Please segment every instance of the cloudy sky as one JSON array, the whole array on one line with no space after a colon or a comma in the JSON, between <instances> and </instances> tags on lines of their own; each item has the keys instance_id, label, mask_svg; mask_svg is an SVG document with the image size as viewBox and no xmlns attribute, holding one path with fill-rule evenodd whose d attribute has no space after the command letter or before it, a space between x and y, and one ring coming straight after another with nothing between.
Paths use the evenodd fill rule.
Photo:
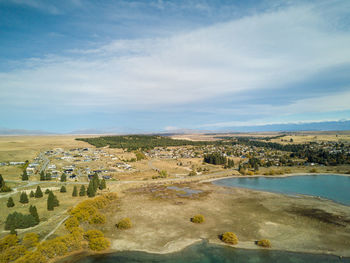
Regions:
<instances>
[{"instance_id":1,"label":"cloudy sky","mask_svg":"<svg viewBox=\"0 0 350 263\"><path fill-rule=\"evenodd\" d=\"M64 132L87 129L107 129L136 131L158 131L182 128L212 130L240 126L350 119L350 1L253 1L249 0L205 1L178 0L170 1L114 1L64 0L56 1L34 0L0 0L0 127Z\"/></svg>"}]
</instances>

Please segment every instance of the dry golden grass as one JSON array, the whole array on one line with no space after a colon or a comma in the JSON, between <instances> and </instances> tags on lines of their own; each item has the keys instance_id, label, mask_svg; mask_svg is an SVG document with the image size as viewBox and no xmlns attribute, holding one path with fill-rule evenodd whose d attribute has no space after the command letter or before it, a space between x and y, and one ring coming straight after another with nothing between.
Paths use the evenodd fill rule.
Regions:
<instances>
[{"instance_id":1,"label":"dry golden grass","mask_svg":"<svg viewBox=\"0 0 350 263\"><path fill-rule=\"evenodd\" d=\"M18 229L18 234L21 236L28 232L34 232L39 234L41 238L47 234L67 215L66 210L85 199L88 197L72 197L73 185L66 185L67 191L66 193L60 193L59 189L53 192L57 197L60 203L59 207L57 207L52 211L47 211L47 199L48 195L46 194L41 198L29 198L29 204L22 204L19 202L20 192L19 192L10 196L14 199L15 206L11 208L6 207L7 201L7 197L0 198L0 238L8 234L8 231L4 231L4 224L9 213L18 212L25 214L29 214L29 206L34 204L37 208L40 219L41 220L39 225L32 228L24 229L22 230ZM56 184L44 184L40 186L43 189L54 186L59 186ZM35 192L36 187L30 187L24 189L31 189ZM77 185L79 190L80 185Z\"/></svg>"},{"instance_id":2,"label":"dry golden grass","mask_svg":"<svg viewBox=\"0 0 350 263\"><path fill-rule=\"evenodd\" d=\"M283 138L272 139L271 142L282 143L282 144L291 143L289 139L293 139L293 144L300 144L312 142L328 142L332 141L337 142L349 142L350 140L350 135L344 134L339 135L333 134L328 134L330 135L324 134L313 134L315 135L309 134L299 134L297 135L290 135L282 137Z\"/></svg>"}]
</instances>

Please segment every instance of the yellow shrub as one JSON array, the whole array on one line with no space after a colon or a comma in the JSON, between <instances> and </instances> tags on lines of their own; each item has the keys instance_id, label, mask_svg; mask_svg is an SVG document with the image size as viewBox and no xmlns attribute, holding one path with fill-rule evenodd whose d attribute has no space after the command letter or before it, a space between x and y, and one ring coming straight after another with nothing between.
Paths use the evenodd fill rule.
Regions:
<instances>
[{"instance_id":1,"label":"yellow shrub","mask_svg":"<svg viewBox=\"0 0 350 263\"><path fill-rule=\"evenodd\" d=\"M57 256L61 256L66 254L68 252L68 248L62 237L59 237L54 239L45 241L40 244L38 248L38 251L48 258L53 258Z\"/></svg>"},{"instance_id":2,"label":"yellow shrub","mask_svg":"<svg viewBox=\"0 0 350 263\"><path fill-rule=\"evenodd\" d=\"M43 255L38 251L33 251L35 252L30 252L25 255L17 260L16 259L16 263L34 263L32 262L39 263L46 263L47 261L46 257Z\"/></svg>"},{"instance_id":3,"label":"yellow shrub","mask_svg":"<svg viewBox=\"0 0 350 263\"><path fill-rule=\"evenodd\" d=\"M88 244L90 249L95 251L99 251L104 250L110 247L110 241L103 237L96 237L98 238L93 238L89 240L89 244Z\"/></svg>"},{"instance_id":4,"label":"yellow shrub","mask_svg":"<svg viewBox=\"0 0 350 263\"><path fill-rule=\"evenodd\" d=\"M72 216L68 218L65 222L65 226L68 231L71 232L72 229L78 227L79 227L80 224L77 218Z\"/></svg>"},{"instance_id":5,"label":"yellow shrub","mask_svg":"<svg viewBox=\"0 0 350 263\"><path fill-rule=\"evenodd\" d=\"M199 214L197 215L195 215L192 219L191 217L191 222L196 223L203 223L205 220L203 215Z\"/></svg>"},{"instance_id":6,"label":"yellow shrub","mask_svg":"<svg viewBox=\"0 0 350 263\"><path fill-rule=\"evenodd\" d=\"M27 234L23 237L22 244L27 248L35 247L38 243L39 239L39 235L35 233L29 233Z\"/></svg>"},{"instance_id":7,"label":"yellow shrub","mask_svg":"<svg viewBox=\"0 0 350 263\"><path fill-rule=\"evenodd\" d=\"M101 231L97 230L90 230L86 232L85 232L84 236L88 243L90 249L95 251L99 251L107 249L110 246L110 242L106 239Z\"/></svg>"},{"instance_id":8,"label":"yellow shrub","mask_svg":"<svg viewBox=\"0 0 350 263\"><path fill-rule=\"evenodd\" d=\"M252 171L247 171L247 175L251 175L249 176L254 175L254 172Z\"/></svg>"},{"instance_id":9,"label":"yellow shrub","mask_svg":"<svg viewBox=\"0 0 350 263\"><path fill-rule=\"evenodd\" d=\"M106 219L104 215L102 214L96 214L90 218L89 223L90 224L104 224L106 221Z\"/></svg>"},{"instance_id":10,"label":"yellow shrub","mask_svg":"<svg viewBox=\"0 0 350 263\"><path fill-rule=\"evenodd\" d=\"M8 248L0 253L0 261L1 263L3 262L5 263L16 260L17 259L24 255L27 251L25 247L22 245L15 245L17 246L12 246Z\"/></svg>"},{"instance_id":11,"label":"yellow shrub","mask_svg":"<svg viewBox=\"0 0 350 263\"><path fill-rule=\"evenodd\" d=\"M124 218L121 220L116 224L117 228L123 230L128 229L132 227L132 223L130 219L131 218Z\"/></svg>"},{"instance_id":12,"label":"yellow shrub","mask_svg":"<svg viewBox=\"0 0 350 263\"><path fill-rule=\"evenodd\" d=\"M86 232L85 231L84 237L89 241L91 239L102 237L104 237L104 235L101 231L97 230L90 230Z\"/></svg>"},{"instance_id":13,"label":"yellow shrub","mask_svg":"<svg viewBox=\"0 0 350 263\"><path fill-rule=\"evenodd\" d=\"M18 239L16 235L8 235L4 237L5 238L0 239L0 252L10 247L15 246L17 245L19 240Z\"/></svg>"},{"instance_id":14,"label":"yellow shrub","mask_svg":"<svg viewBox=\"0 0 350 263\"><path fill-rule=\"evenodd\" d=\"M226 243L232 244L234 245L238 243L238 239L236 235L232 232L226 232L221 236L221 240Z\"/></svg>"},{"instance_id":15,"label":"yellow shrub","mask_svg":"<svg viewBox=\"0 0 350 263\"><path fill-rule=\"evenodd\" d=\"M105 208L109 203L117 198L117 195L114 193L109 193L104 195L95 197L95 198L83 201L70 210L70 214L75 217L81 222L86 221L90 223L91 224L101 224L105 223L105 217L97 210L100 209Z\"/></svg>"},{"instance_id":16,"label":"yellow shrub","mask_svg":"<svg viewBox=\"0 0 350 263\"><path fill-rule=\"evenodd\" d=\"M271 242L267 239L262 239L264 240L260 240L255 243L259 246L270 248L271 246Z\"/></svg>"}]
</instances>

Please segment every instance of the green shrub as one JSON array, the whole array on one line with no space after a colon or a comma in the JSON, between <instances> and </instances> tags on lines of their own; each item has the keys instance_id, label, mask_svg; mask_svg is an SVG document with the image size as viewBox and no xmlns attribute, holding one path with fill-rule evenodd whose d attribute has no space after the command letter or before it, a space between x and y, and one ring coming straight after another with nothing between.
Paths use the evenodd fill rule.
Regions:
<instances>
[{"instance_id":1,"label":"green shrub","mask_svg":"<svg viewBox=\"0 0 350 263\"><path fill-rule=\"evenodd\" d=\"M262 240L256 241L256 244L259 246L269 248L271 247L271 243L268 239L264 239Z\"/></svg>"},{"instance_id":2,"label":"green shrub","mask_svg":"<svg viewBox=\"0 0 350 263\"><path fill-rule=\"evenodd\" d=\"M236 244L238 243L238 239L236 235L232 232L226 232L221 236L221 240L226 243L235 245Z\"/></svg>"},{"instance_id":3,"label":"green shrub","mask_svg":"<svg viewBox=\"0 0 350 263\"><path fill-rule=\"evenodd\" d=\"M117 228L123 230L124 230L128 229L132 227L132 223L130 219L131 218L123 218L123 219L119 221L116 225Z\"/></svg>"},{"instance_id":4,"label":"green shrub","mask_svg":"<svg viewBox=\"0 0 350 263\"><path fill-rule=\"evenodd\" d=\"M205 220L203 215L199 214L197 215L195 215L192 219L191 217L191 222L201 224L199 223L203 223Z\"/></svg>"},{"instance_id":5,"label":"green shrub","mask_svg":"<svg viewBox=\"0 0 350 263\"><path fill-rule=\"evenodd\" d=\"M15 205L12 197L10 197L8 198L7 207L10 207L8 208L13 207L15 206Z\"/></svg>"}]
</instances>

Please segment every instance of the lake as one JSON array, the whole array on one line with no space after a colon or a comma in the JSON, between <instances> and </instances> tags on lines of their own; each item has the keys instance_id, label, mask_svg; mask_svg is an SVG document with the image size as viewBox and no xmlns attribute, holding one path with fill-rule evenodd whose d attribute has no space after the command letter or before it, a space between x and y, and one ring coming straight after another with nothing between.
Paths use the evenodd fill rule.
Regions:
<instances>
[{"instance_id":1,"label":"lake","mask_svg":"<svg viewBox=\"0 0 350 263\"><path fill-rule=\"evenodd\" d=\"M345 258L341 259L336 256L286 252L261 249L254 250L238 249L230 247L209 244L206 242L203 242L190 246L179 252L168 254L153 254L142 252L134 252L130 251L124 252L119 252L108 254L90 256L76 260L70 261L76 263L113 263L117 262L130 263L144 262L145 263L157 262L166 263L226 263L230 262L241 263L295 263L337 263L341 262L350 263L350 258Z\"/></svg>"},{"instance_id":2,"label":"lake","mask_svg":"<svg viewBox=\"0 0 350 263\"><path fill-rule=\"evenodd\" d=\"M316 174L314 175L306 175L283 177L262 177L228 178L214 181L214 184L224 186L248 188L258 190L274 192L293 195L300 194L304 195L317 196L335 201L346 205L350 205L350 176L345 176L326 174Z\"/></svg>"}]
</instances>

